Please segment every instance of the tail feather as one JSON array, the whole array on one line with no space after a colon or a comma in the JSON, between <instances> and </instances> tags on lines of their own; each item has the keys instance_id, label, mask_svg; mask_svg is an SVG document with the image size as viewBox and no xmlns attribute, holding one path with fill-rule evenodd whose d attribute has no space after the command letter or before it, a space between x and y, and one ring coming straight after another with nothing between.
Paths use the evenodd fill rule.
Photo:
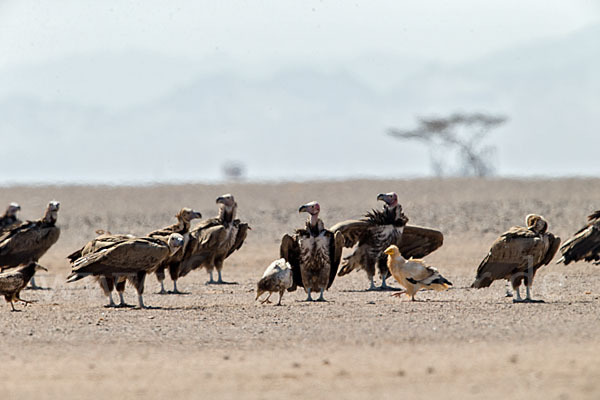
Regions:
<instances>
[{"instance_id":1,"label":"tail feather","mask_svg":"<svg viewBox=\"0 0 600 400\"><path fill-rule=\"evenodd\" d=\"M344 260L343 264L338 273L338 276L342 276L346 275L355 270L361 269L362 265L360 261L360 257L357 256L356 253L354 253L344 258Z\"/></svg>"}]
</instances>

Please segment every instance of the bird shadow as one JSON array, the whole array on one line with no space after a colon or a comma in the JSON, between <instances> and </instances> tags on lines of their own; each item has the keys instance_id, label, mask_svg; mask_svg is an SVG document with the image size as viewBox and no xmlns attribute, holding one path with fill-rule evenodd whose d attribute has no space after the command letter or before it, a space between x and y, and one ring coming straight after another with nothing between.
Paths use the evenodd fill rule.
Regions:
<instances>
[{"instance_id":1,"label":"bird shadow","mask_svg":"<svg viewBox=\"0 0 600 400\"><path fill-rule=\"evenodd\" d=\"M387 288L363 289L350 289L342 290L342 292L351 293L358 293L379 292L405 292L405 290L400 288L389 287Z\"/></svg>"},{"instance_id":2,"label":"bird shadow","mask_svg":"<svg viewBox=\"0 0 600 400\"><path fill-rule=\"evenodd\" d=\"M152 294L158 295L162 295L160 296L167 295L190 295L193 293L189 292L180 292L182 291L175 292L171 291L168 291L164 292L156 292Z\"/></svg>"},{"instance_id":3,"label":"bird shadow","mask_svg":"<svg viewBox=\"0 0 600 400\"><path fill-rule=\"evenodd\" d=\"M52 288L48 287L33 287L29 286L24 289L24 290L35 291L49 291L53 290Z\"/></svg>"},{"instance_id":4,"label":"bird shadow","mask_svg":"<svg viewBox=\"0 0 600 400\"><path fill-rule=\"evenodd\" d=\"M239 285L239 283L237 282L228 282L224 281L220 282L211 282L209 281L204 284L206 285Z\"/></svg>"}]
</instances>

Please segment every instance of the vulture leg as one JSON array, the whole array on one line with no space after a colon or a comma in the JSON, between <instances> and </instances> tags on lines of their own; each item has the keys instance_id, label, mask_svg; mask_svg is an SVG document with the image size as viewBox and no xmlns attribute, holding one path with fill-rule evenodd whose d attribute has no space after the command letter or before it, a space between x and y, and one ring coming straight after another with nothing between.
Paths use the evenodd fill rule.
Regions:
<instances>
[{"instance_id":1,"label":"vulture leg","mask_svg":"<svg viewBox=\"0 0 600 400\"><path fill-rule=\"evenodd\" d=\"M272 293L270 292L267 297L268 298L266 298L260 302L262 303L260 304L269 303L270 305L271 301L269 299Z\"/></svg>"},{"instance_id":2,"label":"vulture leg","mask_svg":"<svg viewBox=\"0 0 600 400\"><path fill-rule=\"evenodd\" d=\"M121 308L130 307L132 307L126 303L124 299L124 292L126 284L126 280L120 280L122 281L117 281L116 288L117 291L119 296L120 302L121 303L115 307Z\"/></svg>"},{"instance_id":3,"label":"vulture leg","mask_svg":"<svg viewBox=\"0 0 600 400\"><path fill-rule=\"evenodd\" d=\"M161 287L160 291L156 294L167 294L167 291L165 290L164 283L164 278L163 280L159 280L159 282Z\"/></svg>"},{"instance_id":4,"label":"vulture leg","mask_svg":"<svg viewBox=\"0 0 600 400\"><path fill-rule=\"evenodd\" d=\"M275 305L280 306L282 305L281 302L283 295L285 291L286 290L280 290L279 293L279 299L277 304Z\"/></svg>"},{"instance_id":5,"label":"vulture leg","mask_svg":"<svg viewBox=\"0 0 600 400\"><path fill-rule=\"evenodd\" d=\"M213 273L212 268L210 271L209 269L209 274L210 278L208 282L206 283L208 284L212 284L216 283L213 278Z\"/></svg>"},{"instance_id":6,"label":"vulture leg","mask_svg":"<svg viewBox=\"0 0 600 400\"><path fill-rule=\"evenodd\" d=\"M173 280L173 290L168 293L173 294L184 294L184 293L179 291L177 287L177 280Z\"/></svg>"},{"instance_id":7,"label":"vulture leg","mask_svg":"<svg viewBox=\"0 0 600 400\"><path fill-rule=\"evenodd\" d=\"M146 273L145 271L140 271L142 272L138 272L136 278L135 283L136 289L138 293L138 301L140 309L143 309L148 308L144 305L143 301L143 297L144 285Z\"/></svg>"},{"instance_id":8,"label":"vulture leg","mask_svg":"<svg viewBox=\"0 0 600 400\"><path fill-rule=\"evenodd\" d=\"M179 265L178 263L174 263L169 266L169 270L170 276L173 281L173 290L168 293L175 294L187 294L179 291L177 287L177 281L179 273Z\"/></svg>"},{"instance_id":9,"label":"vulture leg","mask_svg":"<svg viewBox=\"0 0 600 400\"><path fill-rule=\"evenodd\" d=\"M374 278L373 276L369 276L370 282L370 286L368 290L368 291L372 291L377 289L374 283Z\"/></svg>"},{"instance_id":10,"label":"vulture leg","mask_svg":"<svg viewBox=\"0 0 600 400\"><path fill-rule=\"evenodd\" d=\"M16 312L17 310L15 309L13 301L11 300L10 302L11 306L11 310L12 312Z\"/></svg>"},{"instance_id":11,"label":"vulture leg","mask_svg":"<svg viewBox=\"0 0 600 400\"><path fill-rule=\"evenodd\" d=\"M320 291L320 295L318 299L316 301L320 302L324 302L328 301L324 299L324 289L323 287Z\"/></svg>"},{"instance_id":12,"label":"vulture leg","mask_svg":"<svg viewBox=\"0 0 600 400\"><path fill-rule=\"evenodd\" d=\"M524 302L535 303L544 303L544 301L542 300L535 300L531 298L531 284L527 284L529 285L526 285L526 297L524 301Z\"/></svg>"},{"instance_id":13,"label":"vulture leg","mask_svg":"<svg viewBox=\"0 0 600 400\"><path fill-rule=\"evenodd\" d=\"M225 282L222 279L221 269L217 268L218 278L217 283L221 284Z\"/></svg>"},{"instance_id":14,"label":"vulture leg","mask_svg":"<svg viewBox=\"0 0 600 400\"><path fill-rule=\"evenodd\" d=\"M513 287L515 295L517 296L513 299L513 303L521 302L523 301L520 295L520 288L518 287L514 288Z\"/></svg>"},{"instance_id":15,"label":"vulture leg","mask_svg":"<svg viewBox=\"0 0 600 400\"><path fill-rule=\"evenodd\" d=\"M311 288L308 288L307 291L307 295L308 293L307 299L304 301L310 302L314 301L313 300L311 296Z\"/></svg>"},{"instance_id":16,"label":"vulture leg","mask_svg":"<svg viewBox=\"0 0 600 400\"><path fill-rule=\"evenodd\" d=\"M380 288L382 290L386 290L390 287L388 287L386 282L387 274L386 276L382 276L382 282Z\"/></svg>"},{"instance_id":17,"label":"vulture leg","mask_svg":"<svg viewBox=\"0 0 600 400\"><path fill-rule=\"evenodd\" d=\"M28 289L33 290L41 290L45 289L35 283L35 278L32 276L29 283L30 283L30 287L29 285Z\"/></svg>"},{"instance_id":18,"label":"vulture leg","mask_svg":"<svg viewBox=\"0 0 600 400\"><path fill-rule=\"evenodd\" d=\"M164 282L165 276L164 267L160 267L155 271L158 282L159 281L161 288L159 292L156 294L167 294L167 292L164 287Z\"/></svg>"},{"instance_id":19,"label":"vulture leg","mask_svg":"<svg viewBox=\"0 0 600 400\"><path fill-rule=\"evenodd\" d=\"M114 302L112 297L112 293L110 293L108 294L109 304L104 307L108 307L111 308L116 306Z\"/></svg>"},{"instance_id":20,"label":"vulture leg","mask_svg":"<svg viewBox=\"0 0 600 400\"><path fill-rule=\"evenodd\" d=\"M14 297L16 298L15 299L24 303L26 307L27 304L32 304L36 302L35 300L27 300L21 299L18 295Z\"/></svg>"},{"instance_id":21,"label":"vulture leg","mask_svg":"<svg viewBox=\"0 0 600 400\"><path fill-rule=\"evenodd\" d=\"M513 295L510 289L509 283L507 280L506 284L505 289L506 287L506 292L505 297L513 297Z\"/></svg>"}]
</instances>

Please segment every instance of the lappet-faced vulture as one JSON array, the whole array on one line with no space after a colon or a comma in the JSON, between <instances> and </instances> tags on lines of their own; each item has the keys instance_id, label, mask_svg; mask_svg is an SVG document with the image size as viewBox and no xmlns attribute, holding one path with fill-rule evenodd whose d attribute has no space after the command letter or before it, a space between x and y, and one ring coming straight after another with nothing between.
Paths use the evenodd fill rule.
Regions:
<instances>
[{"instance_id":1,"label":"lappet-faced vulture","mask_svg":"<svg viewBox=\"0 0 600 400\"><path fill-rule=\"evenodd\" d=\"M562 256L556 263L563 262L566 266L571 262L575 262L583 260L590 262L600 263L600 209L588 216L588 224L575 233L573 237L566 241L560 248Z\"/></svg>"},{"instance_id":2,"label":"lappet-faced vulture","mask_svg":"<svg viewBox=\"0 0 600 400\"><path fill-rule=\"evenodd\" d=\"M0 273L0 295L5 297L5 300L11 304L12 311L16 311L14 307L14 301L20 301L26 304L33 302L31 301L24 300L20 298L20 292L27 284L33 276L36 270L40 269L47 271L47 269L39 265L35 262L32 261L27 264L16 268L12 268L4 272Z\"/></svg>"},{"instance_id":3,"label":"lappet-faced vulture","mask_svg":"<svg viewBox=\"0 0 600 400\"><path fill-rule=\"evenodd\" d=\"M14 203L10 203L5 212L0 218L0 232L2 232L18 225L22 222L17 218L17 214L21 209L20 204Z\"/></svg>"}]
</instances>

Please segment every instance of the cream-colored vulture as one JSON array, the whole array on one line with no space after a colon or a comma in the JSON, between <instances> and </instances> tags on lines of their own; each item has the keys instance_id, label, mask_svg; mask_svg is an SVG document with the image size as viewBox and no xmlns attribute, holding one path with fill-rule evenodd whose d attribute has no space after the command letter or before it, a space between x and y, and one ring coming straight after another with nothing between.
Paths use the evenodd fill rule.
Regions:
<instances>
[{"instance_id":1,"label":"cream-colored vulture","mask_svg":"<svg viewBox=\"0 0 600 400\"><path fill-rule=\"evenodd\" d=\"M18 225L22 222L17 218L17 214L21 209L20 204L14 203L10 203L5 212L4 215L0 216L0 232L2 232Z\"/></svg>"},{"instance_id":2,"label":"cream-colored vulture","mask_svg":"<svg viewBox=\"0 0 600 400\"><path fill-rule=\"evenodd\" d=\"M344 236L339 232L335 232L325 229L323 221L319 217L320 205L315 201L299 207L299 213L307 212L309 216L304 229L297 229L294 235L283 235L280 247L280 256L286 260L291 266L293 274L293 285L289 291L294 291L298 285L304 288L308 296L306 301L313 301L311 295L313 291L321 293L317 301L324 301L324 291L330 288L336 276L342 253L344 242Z\"/></svg>"},{"instance_id":3,"label":"cream-colored vulture","mask_svg":"<svg viewBox=\"0 0 600 400\"><path fill-rule=\"evenodd\" d=\"M387 263L390 272L399 284L404 287L406 291L406 295L410 297L412 301L415 301L415 294L422 289L432 289L438 291L442 291L447 289L453 284L442 276L436 268L427 265L423 260L417 259L412 259L406 260L401 254L399 249L396 245L392 245L383 252L388 256ZM392 296L400 296L404 293L397 293Z\"/></svg>"},{"instance_id":4,"label":"cream-colored vulture","mask_svg":"<svg viewBox=\"0 0 600 400\"><path fill-rule=\"evenodd\" d=\"M204 220L190 231L189 242L184 253L179 273L180 277L187 275L192 270L204 267L209 272L210 278L207 284L228 284L222 280L222 270L224 261L234 252L242 247L250 227L236 218L237 208L238 207L233 195L225 194L217 198L216 202L219 206L219 213L217 217ZM218 280L214 282L213 273L216 268L218 275Z\"/></svg>"},{"instance_id":5,"label":"cream-colored vulture","mask_svg":"<svg viewBox=\"0 0 600 400\"><path fill-rule=\"evenodd\" d=\"M292 269L289 263L284 259L282 258L271 263L267 268L257 285L257 290L256 301L264 293L269 293L265 299L261 301L261 304L270 303L269 299L273 292L279 292L279 302L275 305L280 306L281 304L282 297L285 291L291 287L293 283Z\"/></svg>"},{"instance_id":6,"label":"cream-colored vulture","mask_svg":"<svg viewBox=\"0 0 600 400\"><path fill-rule=\"evenodd\" d=\"M0 234L0 266L2 270L28 263L32 261L37 262L58 239L60 235L60 229L56 226L57 216L60 205L59 201L50 201L47 207L44 216L39 220L26 222L12 228ZM35 284L33 275L30 282L33 289L40 289Z\"/></svg>"},{"instance_id":7,"label":"cream-colored vulture","mask_svg":"<svg viewBox=\"0 0 600 400\"><path fill-rule=\"evenodd\" d=\"M375 290L374 277L377 266L382 280L381 289L387 289L386 279L390 275L386 262L387 258L383 252L389 245L396 244L405 258L421 258L436 250L443 244L443 236L441 232L433 229L416 226L407 225L408 219L403 212L396 193L392 192L385 194L379 194L376 199L384 202L383 210L374 210L366 215L363 219L345 221L330 227L333 232L339 231L344 235L345 247L351 248L356 246L354 252L345 258L339 275L343 276L355 270L364 269L370 282L369 290Z\"/></svg>"},{"instance_id":8,"label":"cream-colored vulture","mask_svg":"<svg viewBox=\"0 0 600 400\"><path fill-rule=\"evenodd\" d=\"M4 272L0 273L0 295L5 297L6 302L10 302L12 311L16 311L13 303L16 301L22 301L25 305L32 302L20 298L20 292L27 284L33 276L36 270L40 269L47 271L47 269L32 261L25 265L16 268L12 268Z\"/></svg>"},{"instance_id":9,"label":"cream-colored vulture","mask_svg":"<svg viewBox=\"0 0 600 400\"><path fill-rule=\"evenodd\" d=\"M532 300L530 291L536 271L541 267L551 262L560 245L560 239L547 231L548 223L543 217L535 214L531 214L526 217L526 227L515 226L500 236L494 243L486 256L478 267L477 274L472 288L482 288L490 286L493 281L503 279L509 280L517 296L512 302L541 302L543 301ZM521 298L519 290L521 283L525 283L527 292L525 300Z\"/></svg>"},{"instance_id":10,"label":"cream-colored vulture","mask_svg":"<svg viewBox=\"0 0 600 400\"><path fill-rule=\"evenodd\" d=\"M67 282L73 282L88 276L102 276L125 277L136 289L138 293L139 308L146 308L143 302L144 281L147 273L152 272L168 257L174 254L183 246L184 240L182 235L173 232L166 240L148 237L140 238L134 238L105 247L100 250L81 257L72 263L72 273L67 277Z\"/></svg>"},{"instance_id":11,"label":"cream-colored vulture","mask_svg":"<svg viewBox=\"0 0 600 400\"><path fill-rule=\"evenodd\" d=\"M148 234L149 237L166 236L172 233L180 233L184 238L184 245L178 252L163 261L156 271L156 276L160 283L161 287L159 294L181 294L177 288L177 280L179 276L180 265L184 255L185 249L189 241L189 232L192 220L202 217L201 213L190 208L182 208L176 215L177 223L152 232ZM168 268L170 276L173 281L173 290L168 292L164 289L165 269Z\"/></svg>"},{"instance_id":12,"label":"cream-colored vulture","mask_svg":"<svg viewBox=\"0 0 600 400\"><path fill-rule=\"evenodd\" d=\"M583 260L590 262L600 263L600 209L588 216L588 224L575 233L574 236L563 244L560 249L562 256L557 262L567 264Z\"/></svg>"}]
</instances>

